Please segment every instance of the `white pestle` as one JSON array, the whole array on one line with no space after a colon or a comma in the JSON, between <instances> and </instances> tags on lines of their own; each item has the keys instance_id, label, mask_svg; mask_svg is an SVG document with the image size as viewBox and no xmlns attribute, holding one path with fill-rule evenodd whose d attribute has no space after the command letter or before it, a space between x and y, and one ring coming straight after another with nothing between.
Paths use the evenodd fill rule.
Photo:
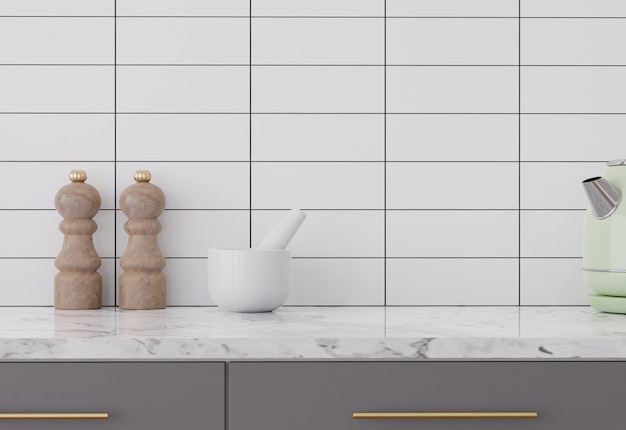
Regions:
<instances>
[{"instance_id":1,"label":"white pestle","mask_svg":"<svg viewBox=\"0 0 626 430\"><path fill-rule=\"evenodd\" d=\"M290 211L271 232L261 243L256 249L262 250L277 249L286 249L286 248L306 218L306 214L299 209L291 209Z\"/></svg>"}]
</instances>

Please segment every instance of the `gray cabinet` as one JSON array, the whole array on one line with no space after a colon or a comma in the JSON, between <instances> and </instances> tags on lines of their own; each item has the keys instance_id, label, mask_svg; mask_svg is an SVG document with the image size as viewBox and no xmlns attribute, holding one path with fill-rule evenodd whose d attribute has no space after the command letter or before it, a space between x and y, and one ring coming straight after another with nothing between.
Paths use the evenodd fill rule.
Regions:
<instances>
[{"instance_id":1,"label":"gray cabinet","mask_svg":"<svg viewBox=\"0 0 626 430\"><path fill-rule=\"evenodd\" d=\"M224 363L143 362L125 363L118 362L98 363L17 363L5 362L0 364L0 413L76 413L109 412L108 420L10 420L0 419L0 429L91 430L103 429L128 430L170 430L174 429L197 430L224 430Z\"/></svg>"},{"instance_id":2,"label":"gray cabinet","mask_svg":"<svg viewBox=\"0 0 626 430\"><path fill-rule=\"evenodd\" d=\"M586 429L611 430L626 428L626 408L624 404L624 390L626 386L626 362L538 362L366 362L239 362L230 364L229 379L229 430L318 430L322 429L345 430L351 429L370 430L378 429L497 430L511 429L558 430ZM537 419L352 419L353 412L518 412L538 412Z\"/></svg>"}]
</instances>

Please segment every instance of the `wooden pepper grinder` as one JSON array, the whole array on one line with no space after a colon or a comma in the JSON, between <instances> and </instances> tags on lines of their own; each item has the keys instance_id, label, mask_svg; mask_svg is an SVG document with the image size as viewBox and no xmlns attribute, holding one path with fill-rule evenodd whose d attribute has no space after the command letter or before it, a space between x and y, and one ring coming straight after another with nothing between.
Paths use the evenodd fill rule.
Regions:
<instances>
[{"instance_id":1,"label":"wooden pepper grinder","mask_svg":"<svg viewBox=\"0 0 626 430\"><path fill-rule=\"evenodd\" d=\"M162 212L165 206L165 195L159 187L149 183L151 176L150 172L146 170L137 170L134 176L136 183L125 189L120 197L120 205L123 212L129 219L124 225L124 229L130 235L127 247L121 258L120 265L124 271L121 275L119 280L120 296L120 307L124 309L160 309L166 307L166 276L161 272L166 263L163 255L159 248L157 236L161 229L161 223L156 219Z\"/></svg>"},{"instance_id":2,"label":"wooden pepper grinder","mask_svg":"<svg viewBox=\"0 0 626 430\"><path fill-rule=\"evenodd\" d=\"M63 247L55 260L55 265L59 272L55 277L54 284L54 306L58 309L97 309L102 307L102 276L96 271L101 265L101 261L94 247L92 235L97 229L97 225L93 218L100 208L101 200L99 193L93 186L84 183L88 177L84 170L71 170L69 177L72 183L61 188L55 196L55 206L57 210L64 219L58 227L64 235Z\"/></svg>"}]
</instances>

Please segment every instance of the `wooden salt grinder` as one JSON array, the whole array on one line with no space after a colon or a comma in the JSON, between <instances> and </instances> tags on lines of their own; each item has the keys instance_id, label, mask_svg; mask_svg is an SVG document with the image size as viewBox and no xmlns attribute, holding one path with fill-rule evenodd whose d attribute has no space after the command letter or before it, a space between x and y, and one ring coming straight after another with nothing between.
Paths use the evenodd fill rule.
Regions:
<instances>
[{"instance_id":1,"label":"wooden salt grinder","mask_svg":"<svg viewBox=\"0 0 626 430\"><path fill-rule=\"evenodd\" d=\"M92 235L97 229L97 224L92 218L97 214L101 204L101 199L97 189L83 182L88 178L84 170L72 170L69 176L72 183L61 188L55 196L55 206L57 210L64 219L58 227L64 235L63 247L55 260L55 265L59 272L55 277L54 284L54 306L58 309L97 309L102 307L102 279L97 270L101 265L101 261L94 247Z\"/></svg>"},{"instance_id":2,"label":"wooden salt grinder","mask_svg":"<svg viewBox=\"0 0 626 430\"><path fill-rule=\"evenodd\" d=\"M137 170L134 176L136 183L125 189L120 197L120 205L123 212L129 219L124 225L124 229L129 235L128 245L120 261L120 265L124 272L120 275L119 286L120 307L124 309L160 309L166 307L166 276L161 272L166 263L165 259L159 248L157 236L161 229L161 224L156 218L161 214L165 206L165 195L159 187L149 183L151 176L150 172L146 170Z\"/></svg>"}]
</instances>

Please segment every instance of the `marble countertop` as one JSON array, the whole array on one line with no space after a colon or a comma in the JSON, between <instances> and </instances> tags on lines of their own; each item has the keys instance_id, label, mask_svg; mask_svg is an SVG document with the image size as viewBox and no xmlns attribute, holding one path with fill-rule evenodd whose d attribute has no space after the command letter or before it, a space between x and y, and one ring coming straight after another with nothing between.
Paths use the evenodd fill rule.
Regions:
<instances>
[{"instance_id":1,"label":"marble countertop","mask_svg":"<svg viewBox=\"0 0 626 430\"><path fill-rule=\"evenodd\" d=\"M256 314L229 313L213 307L174 307L162 310L142 311L126 311L115 308L87 311L62 311L51 308L0 307L0 360L254 360L309 359L350 360L499 359L626 359L626 316L601 313L586 307L284 307L272 313Z\"/></svg>"}]
</instances>

